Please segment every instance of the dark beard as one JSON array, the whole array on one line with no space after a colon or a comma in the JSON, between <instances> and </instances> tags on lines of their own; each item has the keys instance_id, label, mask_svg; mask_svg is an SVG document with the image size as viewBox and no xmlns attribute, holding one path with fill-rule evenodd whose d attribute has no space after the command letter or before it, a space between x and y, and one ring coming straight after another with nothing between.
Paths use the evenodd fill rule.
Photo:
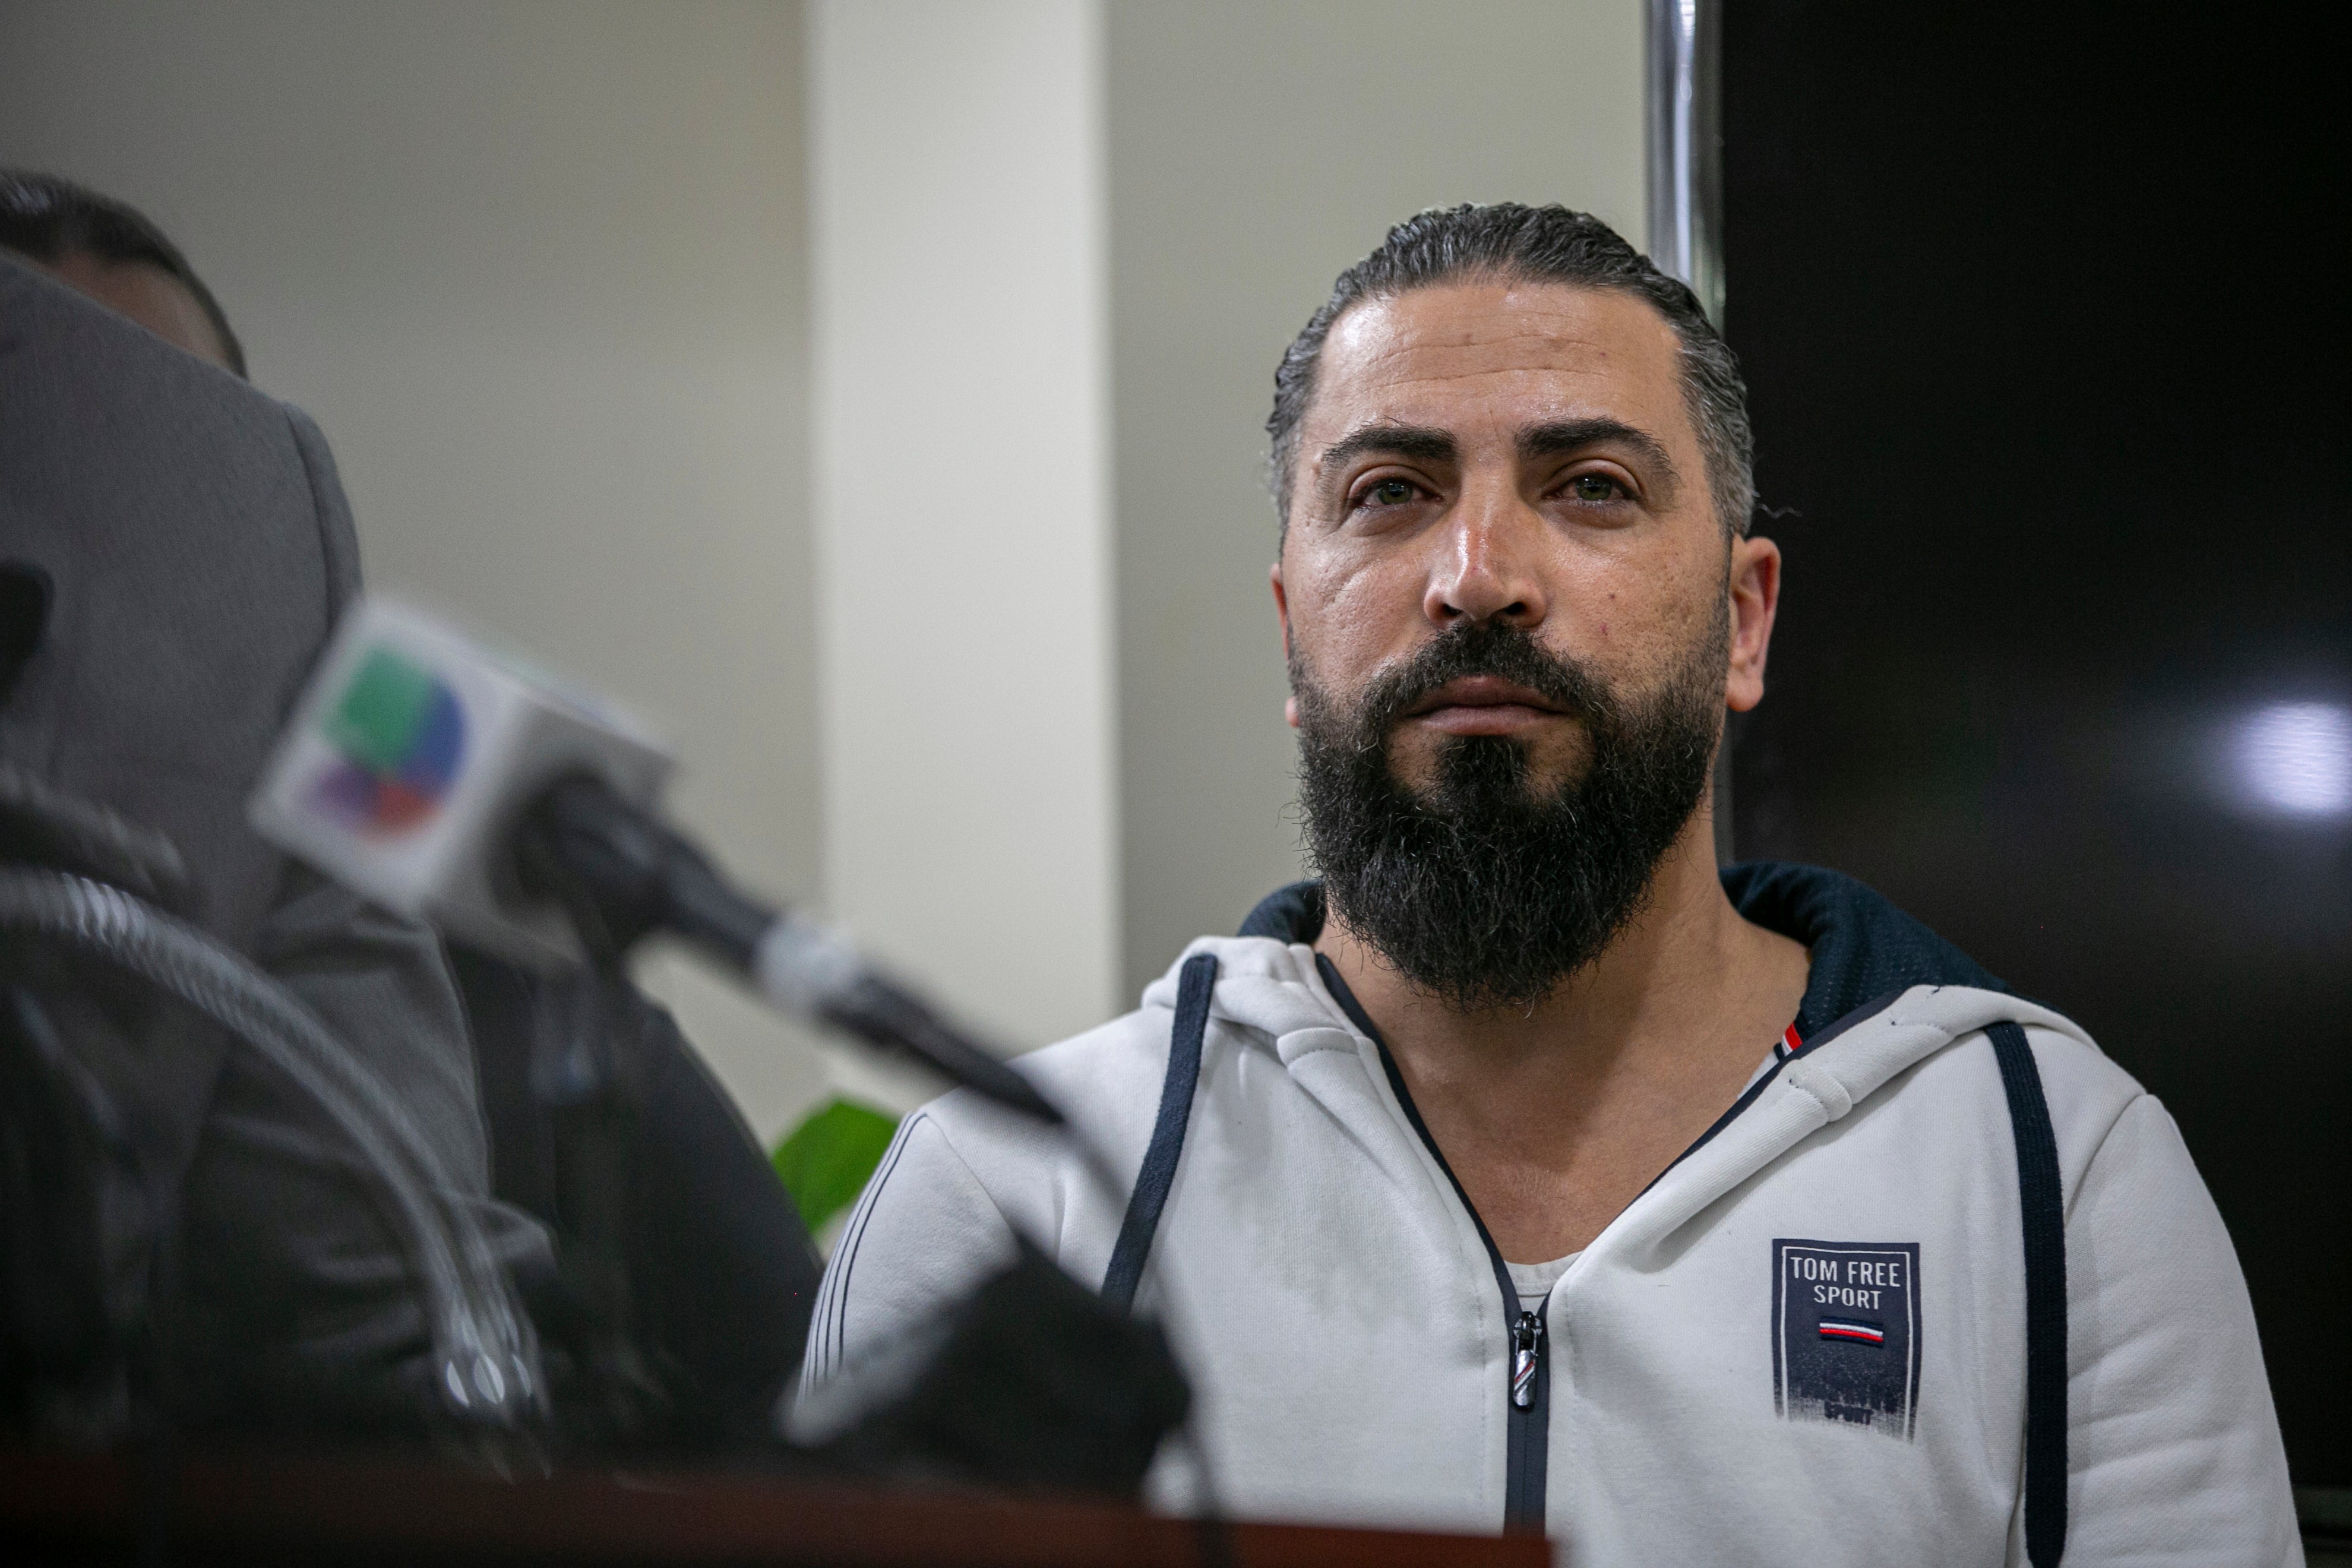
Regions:
<instances>
[{"instance_id":1,"label":"dark beard","mask_svg":"<svg viewBox=\"0 0 2352 1568\"><path fill-rule=\"evenodd\" d=\"M1727 605L1710 633L1652 700L1630 705L1579 665L1548 655L1527 631L1513 626L1465 624L1374 681L1352 711L1340 711L1294 658L1291 681L1300 707L1301 802L1311 851L1331 909L1415 986L1456 1010L1526 1009L1594 960L1643 909L1660 860L1689 821L1706 788L1723 712L1722 684L1729 628ZM1492 674L1538 691L1582 724L1589 746L1582 773L1540 797L1529 787L1528 751L1518 740L1494 736L1453 737L1441 747L1434 793L1421 796L1393 775L1386 744L1403 715L1431 691L1458 678Z\"/></svg>"}]
</instances>

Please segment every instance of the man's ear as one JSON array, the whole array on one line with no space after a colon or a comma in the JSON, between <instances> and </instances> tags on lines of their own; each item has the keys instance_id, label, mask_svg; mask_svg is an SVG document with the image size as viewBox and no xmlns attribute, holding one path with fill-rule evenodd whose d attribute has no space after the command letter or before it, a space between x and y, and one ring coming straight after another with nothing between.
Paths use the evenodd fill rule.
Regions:
<instances>
[{"instance_id":1,"label":"man's ear","mask_svg":"<svg viewBox=\"0 0 2352 1568\"><path fill-rule=\"evenodd\" d=\"M1736 538L1731 544L1727 588L1730 617L1730 639L1726 691L1727 707L1735 711L1746 712L1759 706L1764 696L1766 664L1780 586L1781 556L1777 544L1766 538Z\"/></svg>"},{"instance_id":2,"label":"man's ear","mask_svg":"<svg viewBox=\"0 0 2352 1568\"><path fill-rule=\"evenodd\" d=\"M1281 563L1278 560L1270 569L1270 580L1281 632L1284 658L1287 667L1292 652L1292 634ZM1289 726L1296 729L1299 722L1297 698L1293 695L1286 699L1285 717Z\"/></svg>"}]
</instances>

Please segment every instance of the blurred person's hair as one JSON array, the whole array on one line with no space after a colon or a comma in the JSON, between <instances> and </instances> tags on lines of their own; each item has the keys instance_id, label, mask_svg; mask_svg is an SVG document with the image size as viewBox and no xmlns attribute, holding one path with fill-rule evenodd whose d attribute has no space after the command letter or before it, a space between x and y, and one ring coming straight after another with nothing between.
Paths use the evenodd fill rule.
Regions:
<instances>
[{"instance_id":1,"label":"blurred person's hair","mask_svg":"<svg viewBox=\"0 0 2352 1568\"><path fill-rule=\"evenodd\" d=\"M77 254L114 265L147 265L163 272L184 286L202 308L222 346L230 367L241 377L247 375L243 350L218 302L176 246L151 220L131 206L56 175L0 167L0 247L51 266Z\"/></svg>"},{"instance_id":2,"label":"blurred person's hair","mask_svg":"<svg viewBox=\"0 0 2352 1568\"><path fill-rule=\"evenodd\" d=\"M1600 219L1560 206L1502 203L1427 210L1391 228L1382 245L1339 276L1331 293L1286 351L1276 370L1275 405L1265 426L1271 438L1268 476L1283 529L1287 531L1300 424L1313 395L1321 350L1333 322L1360 302L1444 284L1493 280L1561 284L1629 293L1655 308L1677 334L1686 405L1705 458L1712 498L1727 534L1746 533L1754 505L1752 433L1746 409L1746 389L1734 355L1685 284L1664 274Z\"/></svg>"}]
</instances>

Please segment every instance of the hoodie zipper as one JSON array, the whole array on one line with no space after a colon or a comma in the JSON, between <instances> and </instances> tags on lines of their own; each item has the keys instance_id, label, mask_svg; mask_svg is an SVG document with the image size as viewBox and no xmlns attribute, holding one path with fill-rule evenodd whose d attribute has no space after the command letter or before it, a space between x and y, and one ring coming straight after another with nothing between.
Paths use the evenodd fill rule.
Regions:
<instances>
[{"instance_id":1,"label":"hoodie zipper","mask_svg":"<svg viewBox=\"0 0 2352 1568\"><path fill-rule=\"evenodd\" d=\"M1539 1300L1532 1310L1519 1308L1515 1291L1508 1304L1517 1310L1511 1322L1511 1378L1507 1395L1505 1519L1505 1532L1539 1534L1544 1531L1548 1469L1549 1383L1544 1316L1549 1295Z\"/></svg>"},{"instance_id":2,"label":"hoodie zipper","mask_svg":"<svg viewBox=\"0 0 2352 1568\"><path fill-rule=\"evenodd\" d=\"M1317 954L1318 970L1328 991L1357 1027L1373 1041L1392 1091L1411 1127L1449 1182L1487 1253L1500 1295L1507 1377L1501 1393L1505 1412L1507 1444L1504 1532L1541 1534L1545 1527L1549 1405L1545 1321L1549 1293L1530 1310L1523 1309L1508 1267L1478 1213L1430 1133L1383 1039L1327 956Z\"/></svg>"},{"instance_id":3,"label":"hoodie zipper","mask_svg":"<svg viewBox=\"0 0 2352 1568\"><path fill-rule=\"evenodd\" d=\"M1549 1371L1546 1355L1548 1293L1531 1310L1520 1309L1513 1324L1513 1348L1507 1452L1506 1531L1540 1534L1544 1531L1548 1458Z\"/></svg>"},{"instance_id":4,"label":"hoodie zipper","mask_svg":"<svg viewBox=\"0 0 2352 1568\"><path fill-rule=\"evenodd\" d=\"M1511 1404L1516 1410L1523 1411L1532 1408L1542 1362L1543 1321L1537 1312L1521 1310L1514 1328L1511 1391Z\"/></svg>"},{"instance_id":5,"label":"hoodie zipper","mask_svg":"<svg viewBox=\"0 0 2352 1568\"><path fill-rule=\"evenodd\" d=\"M1503 1531L1507 1533L1541 1534L1545 1529L1549 1412L1549 1365L1546 1352L1549 1292L1529 1310L1523 1307L1507 1265L1475 1209L1428 1132L1383 1045L1381 1052L1393 1089L1414 1130L1445 1174L1486 1248L1501 1297L1508 1377L1500 1394L1504 1403L1507 1443Z\"/></svg>"}]
</instances>

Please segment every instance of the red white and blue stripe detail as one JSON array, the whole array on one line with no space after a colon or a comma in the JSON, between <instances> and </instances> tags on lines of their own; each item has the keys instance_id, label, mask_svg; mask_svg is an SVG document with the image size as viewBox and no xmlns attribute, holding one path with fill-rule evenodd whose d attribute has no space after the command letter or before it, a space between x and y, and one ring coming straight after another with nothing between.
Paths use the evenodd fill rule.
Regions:
<instances>
[{"instance_id":1,"label":"red white and blue stripe detail","mask_svg":"<svg viewBox=\"0 0 2352 1568\"><path fill-rule=\"evenodd\" d=\"M1882 1345L1886 1338L1882 1326L1857 1320L1825 1317L1819 1320L1818 1331L1822 1339L1876 1345Z\"/></svg>"}]
</instances>

